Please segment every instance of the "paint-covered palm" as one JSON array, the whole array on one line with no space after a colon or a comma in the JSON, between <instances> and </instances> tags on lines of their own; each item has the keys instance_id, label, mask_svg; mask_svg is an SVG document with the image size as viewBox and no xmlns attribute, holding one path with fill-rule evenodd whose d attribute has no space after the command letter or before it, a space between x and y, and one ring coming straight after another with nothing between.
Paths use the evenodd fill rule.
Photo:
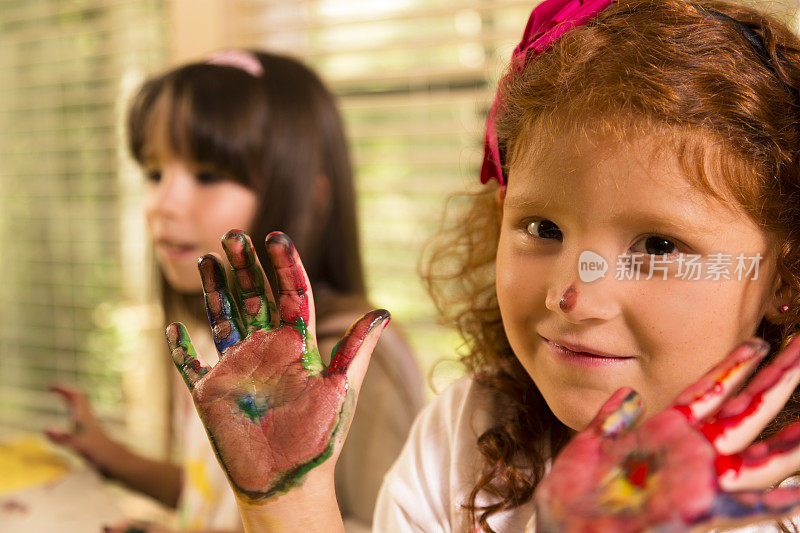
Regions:
<instances>
[{"instance_id":1,"label":"paint-covered palm","mask_svg":"<svg viewBox=\"0 0 800 533\"><path fill-rule=\"evenodd\" d=\"M737 348L700 380L682 392L671 406L631 429L642 411L641 397L629 388L620 389L604 404L593 422L573 439L556 459L551 470L536 490L537 531L597 532L686 531L699 527L730 525L784 515L800 507L800 489L791 487L770 488L800 468L800 422L790 426L766 441L750 445L791 395L800 380L800 339L795 339L736 396L730 399L769 350L760 339L753 338Z\"/></svg>"},{"instance_id":2,"label":"paint-covered palm","mask_svg":"<svg viewBox=\"0 0 800 533\"><path fill-rule=\"evenodd\" d=\"M351 417L357 390L367 366L361 364L355 374L347 372L352 361L368 357L390 315L384 310L372 311L357 321L338 345L327 368L324 364L316 347L313 299L306 275L296 251L287 236L278 232L269 235L266 242L269 259L277 281L278 300L276 305L248 236L234 229L223 238L223 245L233 270L239 306L228 289L224 271L218 258L210 254L201 258L199 263L208 314L221 360L211 369L198 359L184 327L179 322L168 326L167 335L173 359L191 391L197 411L203 422L218 458L236 491L248 500L262 500L290 489L311 469L337 454Z\"/></svg>"}]
</instances>

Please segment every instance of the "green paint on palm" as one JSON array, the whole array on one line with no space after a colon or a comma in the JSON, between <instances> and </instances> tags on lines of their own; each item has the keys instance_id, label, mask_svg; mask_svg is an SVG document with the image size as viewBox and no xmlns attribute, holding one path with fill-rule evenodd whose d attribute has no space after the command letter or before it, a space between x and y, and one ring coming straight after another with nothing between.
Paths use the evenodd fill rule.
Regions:
<instances>
[{"instance_id":1,"label":"green paint on palm","mask_svg":"<svg viewBox=\"0 0 800 533\"><path fill-rule=\"evenodd\" d=\"M237 405L242 411L246 417L253 421L260 420L268 408L268 401L266 397L259 398L251 394L247 394L237 399Z\"/></svg>"},{"instance_id":2,"label":"green paint on palm","mask_svg":"<svg viewBox=\"0 0 800 533\"><path fill-rule=\"evenodd\" d=\"M299 467L294 473L295 483L299 480L302 479L305 474L312 469L321 464L325 461L332 455L334 447L334 441L332 440L324 452L313 460Z\"/></svg>"},{"instance_id":3,"label":"green paint on palm","mask_svg":"<svg viewBox=\"0 0 800 533\"><path fill-rule=\"evenodd\" d=\"M310 338L308 328L306 323L301 317L291 325L300 332L304 340L304 349L301 358L301 363L304 368L314 375L319 375L324 371L325 367L315 342ZM310 345L312 348L308 349Z\"/></svg>"}]
</instances>

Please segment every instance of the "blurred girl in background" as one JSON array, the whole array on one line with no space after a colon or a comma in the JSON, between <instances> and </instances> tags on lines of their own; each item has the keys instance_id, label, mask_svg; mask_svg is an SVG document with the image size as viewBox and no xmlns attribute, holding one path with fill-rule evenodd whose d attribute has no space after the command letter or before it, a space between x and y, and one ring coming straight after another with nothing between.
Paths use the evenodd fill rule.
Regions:
<instances>
[{"instance_id":1,"label":"blurred girl in background","mask_svg":"<svg viewBox=\"0 0 800 533\"><path fill-rule=\"evenodd\" d=\"M314 288L320 353L325 359L354 319L369 310L360 256L352 170L342 124L333 97L313 72L292 58L266 53L235 50L216 53L208 62L187 64L146 81L133 100L127 123L130 152L148 176L145 216L163 281L163 305L167 321L189 323L204 354L216 353L202 311L202 287L196 259L210 250L223 254L219 238L230 228L242 228L252 235L259 256L264 257L265 235L276 229L292 235ZM180 445L179 465L145 458L112 439L101 428L82 393L61 385L54 388L69 404L74 428L68 432L47 431L48 437L80 453L103 474L178 510L182 530L241 530L241 523L235 501L184 386L176 381L174 422ZM422 383L412 352L398 331L389 327L378 344L361 395L361 403L336 470L336 492L340 508L351 530L369 525L379 485L402 446L415 415L423 403ZM112 531L134 528L154 533L163 529L143 524L125 524L106 529Z\"/></svg>"}]
</instances>

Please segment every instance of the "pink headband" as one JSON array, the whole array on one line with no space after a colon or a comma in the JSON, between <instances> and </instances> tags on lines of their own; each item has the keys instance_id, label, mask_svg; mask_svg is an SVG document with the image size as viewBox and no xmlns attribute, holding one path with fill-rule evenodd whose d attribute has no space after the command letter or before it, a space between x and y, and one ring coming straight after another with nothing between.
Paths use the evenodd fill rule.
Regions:
<instances>
[{"instance_id":1,"label":"pink headband","mask_svg":"<svg viewBox=\"0 0 800 533\"><path fill-rule=\"evenodd\" d=\"M206 63L234 67L245 71L255 77L259 77L264 74L263 67L261 63L255 55L247 51L238 49L231 49L229 50L223 50L212 53L206 61Z\"/></svg>"},{"instance_id":2,"label":"pink headband","mask_svg":"<svg viewBox=\"0 0 800 533\"><path fill-rule=\"evenodd\" d=\"M534 57L549 48L558 37L572 28L586 24L595 16L611 4L615 0L545 0L532 11L520 42L513 52L510 70L500 83L502 85L508 77L522 69L529 58ZM501 107L500 98L500 89L499 87L488 117L484 145L484 156L480 176L481 182L485 184L492 178L496 179L504 189L505 181L503 177L499 147L496 131L496 119Z\"/></svg>"}]
</instances>

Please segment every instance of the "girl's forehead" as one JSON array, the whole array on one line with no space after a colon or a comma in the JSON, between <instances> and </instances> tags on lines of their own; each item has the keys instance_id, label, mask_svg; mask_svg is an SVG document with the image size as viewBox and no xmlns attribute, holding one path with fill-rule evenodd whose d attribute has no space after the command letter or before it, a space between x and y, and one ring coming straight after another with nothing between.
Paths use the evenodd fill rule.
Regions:
<instances>
[{"instance_id":1,"label":"girl's forehead","mask_svg":"<svg viewBox=\"0 0 800 533\"><path fill-rule=\"evenodd\" d=\"M190 103L184 95L176 94L174 86L165 86L159 93L148 111L143 125L144 133L143 154L146 159L161 161L177 158L188 159L187 154L190 137L189 130Z\"/></svg>"},{"instance_id":2,"label":"girl's forehead","mask_svg":"<svg viewBox=\"0 0 800 533\"><path fill-rule=\"evenodd\" d=\"M535 190L543 189L550 194L569 194L576 178L583 178L595 186L610 186L619 188L621 192L635 193L637 189L654 191L659 190L670 194L712 199L731 206L740 206L731 191L740 189L744 174L751 174L745 179L751 184L753 169L732 157L723 145L702 132L661 125L649 125L642 120L620 119L618 123L613 120L569 124L539 121L522 130L511 150L508 193L513 194L516 185L528 183Z\"/></svg>"},{"instance_id":3,"label":"girl's forehead","mask_svg":"<svg viewBox=\"0 0 800 533\"><path fill-rule=\"evenodd\" d=\"M539 191L543 189L552 192L560 190L567 193L577 180L588 181L597 186L609 184L620 188L643 186L648 181L654 181L659 187L675 189L677 193L691 188L690 180L681 170L676 155L655 138L641 137L620 138L583 136L564 132L542 132L530 136L515 147L509 170L509 192L517 189Z\"/></svg>"},{"instance_id":4,"label":"girl's forehead","mask_svg":"<svg viewBox=\"0 0 800 533\"><path fill-rule=\"evenodd\" d=\"M697 177L690 174L691 169L660 136L630 137L626 139L554 135L550 137L532 137L530 153L519 147L510 165L504 209L553 215L562 214L578 220L630 225L637 221L655 220L670 221L675 228L688 229L695 233L717 234L732 224L756 224L743 207L720 192L713 194L699 186ZM707 165L713 158L706 157L702 162Z\"/></svg>"},{"instance_id":5,"label":"girl's forehead","mask_svg":"<svg viewBox=\"0 0 800 533\"><path fill-rule=\"evenodd\" d=\"M145 162L163 162L176 159L190 160L175 144L176 132L179 136L182 125L173 122L171 114L163 107L155 106L150 113L146 125L142 152Z\"/></svg>"}]
</instances>

